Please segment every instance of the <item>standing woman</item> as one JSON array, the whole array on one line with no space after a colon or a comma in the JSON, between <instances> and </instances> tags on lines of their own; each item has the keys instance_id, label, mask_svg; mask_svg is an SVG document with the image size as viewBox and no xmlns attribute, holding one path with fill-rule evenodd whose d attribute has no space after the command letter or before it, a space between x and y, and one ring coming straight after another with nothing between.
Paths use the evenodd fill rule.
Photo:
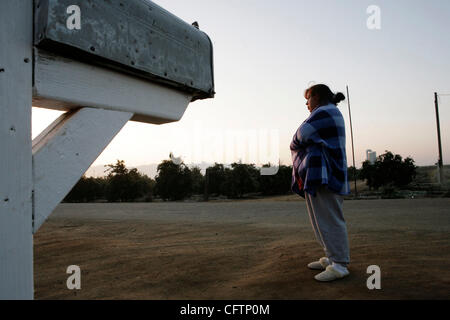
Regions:
<instances>
[{"instance_id":1,"label":"standing woman","mask_svg":"<svg viewBox=\"0 0 450 320\"><path fill-rule=\"evenodd\" d=\"M346 97L341 93L334 94L325 84L316 84L305 91L306 104L311 114L301 125L296 132L290 146L293 162L292 182L291 187L292 191L305 198L306 204L310 219L316 238L324 250L326 256L308 264L308 268L323 271L314 277L319 281L331 281L345 277L349 274L347 267L350 261L347 229L343 214L343 195L349 194L350 190L347 178L347 166L345 144L345 125L343 117L336 105Z\"/></svg>"}]
</instances>

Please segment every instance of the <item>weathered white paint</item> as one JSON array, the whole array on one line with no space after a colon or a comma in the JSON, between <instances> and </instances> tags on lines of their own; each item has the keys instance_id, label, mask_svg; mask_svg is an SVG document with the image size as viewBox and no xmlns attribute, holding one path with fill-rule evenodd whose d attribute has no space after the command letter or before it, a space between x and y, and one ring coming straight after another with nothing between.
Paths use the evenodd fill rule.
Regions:
<instances>
[{"instance_id":1,"label":"weathered white paint","mask_svg":"<svg viewBox=\"0 0 450 320\"><path fill-rule=\"evenodd\" d=\"M33 185L34 193L33 210L34 218L33 231L36 232L55 208L70 191L84 173L133 115L132 113L92 108L82 108L62 115L37 137L33 141Z\"/></svg>"},{"instance_id":2,"label":"weathered white paint","mask_svg":"<svg viewBox=\"0 0 450 320\"><path fill-rule=\"evenodd\" d=\"M119 72L56 56L36 49L33 57L33 0L1 0L0 5L0 239L0 299L32 299L34 294L33 287L33 233L37 230L107 145L129 120L139 121L158 124L180 120L192 98L189 94ZM70 111L59 118L31 143L31 103L36 106Z\"/></svg>"},{"instance_id":3,"label":"weathered white paint","mask_svg":"<svg viewBox=\"0 0 450 320\"><path fill-rule=\"evenodd\" d=\"M180 120L192 98L189 94L116 71L60 57L42 50L35 49L35 81L33 91L33 106L62 110L66 110L83 106L87 106L134 113L134 117L130 120L159 124Z\"/></svg>"},{"instance_id":4,"label":"weathered white paint","mask_svg":"<svg viewBox=\"0 0 450 320\"><path fill-rule=\"evenodd\" d=\"M0 156L0 299L33 299L33 249L32 226L32 176L31 137L32 69L32 37L33 23L32 1L28 0L2 1L0 3Z\"/></svg>"}]
</instances>

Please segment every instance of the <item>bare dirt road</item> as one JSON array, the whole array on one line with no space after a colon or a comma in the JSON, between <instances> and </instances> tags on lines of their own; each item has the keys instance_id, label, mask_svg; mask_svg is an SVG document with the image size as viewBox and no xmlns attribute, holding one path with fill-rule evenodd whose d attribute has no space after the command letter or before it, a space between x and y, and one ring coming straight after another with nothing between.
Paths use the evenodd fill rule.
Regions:
<instances>
[{"instance_id":1,"label":"bare dirt road","mask_svg":"<svg viewBox=\"0 0 450 320\"><path fill-rule=\"evenodd\" d=\"M42 299L449 299L450 292L450 199L372 200L344 201L344 209L348 227L351 252L350 277L331 283L319 283L312 278L317 272L307 269L306 264L323 255L311 229L304 202L295 196L261 200L197 203L65 204L60 205L34 237L35 299ZM78 265L81 269L81 290L68 291L66 268L70 265ZM369 265L378 265L381 269L381 290L369 290L366 285Z\"/></svg>"}]
</instances>

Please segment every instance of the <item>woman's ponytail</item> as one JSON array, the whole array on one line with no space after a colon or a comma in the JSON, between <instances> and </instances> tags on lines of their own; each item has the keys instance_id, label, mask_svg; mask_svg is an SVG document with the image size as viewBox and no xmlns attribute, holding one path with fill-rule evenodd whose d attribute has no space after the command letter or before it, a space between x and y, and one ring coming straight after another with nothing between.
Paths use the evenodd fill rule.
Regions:
<instances>
[{"instance_id":1,"label":"woman's ponytail","mask_svg":"<svg viewBox=\"0 0 450 320\"><path fill-rule=\"evenodd\" d=\"M345 97L343 93L339 92L335 94L334 94L331 101L332 103L337 104L342 101L345 100Z\"/></svg>"}]
</instances>

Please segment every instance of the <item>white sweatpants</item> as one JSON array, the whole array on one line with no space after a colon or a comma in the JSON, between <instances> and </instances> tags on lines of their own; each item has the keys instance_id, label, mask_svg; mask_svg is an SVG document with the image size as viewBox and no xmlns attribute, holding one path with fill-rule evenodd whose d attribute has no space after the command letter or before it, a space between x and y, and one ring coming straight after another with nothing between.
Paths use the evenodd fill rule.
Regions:
<instances>
[{"instance_id":1,"label":"white sweatpants","mask_svg":"<svg viewBox=\"0 0 450 320\"><path fill-rule=\"evenodd\" d=\"M317 239L320 244L323 248L328 259L333 262L341 264L345 266L350 262L348 237L346 223L343 214L342 205L343 207L343 197L331 191L324 185L317 189L316 197L305 192L306 204L312 226Z\"/></svg>"}]
</instances>

